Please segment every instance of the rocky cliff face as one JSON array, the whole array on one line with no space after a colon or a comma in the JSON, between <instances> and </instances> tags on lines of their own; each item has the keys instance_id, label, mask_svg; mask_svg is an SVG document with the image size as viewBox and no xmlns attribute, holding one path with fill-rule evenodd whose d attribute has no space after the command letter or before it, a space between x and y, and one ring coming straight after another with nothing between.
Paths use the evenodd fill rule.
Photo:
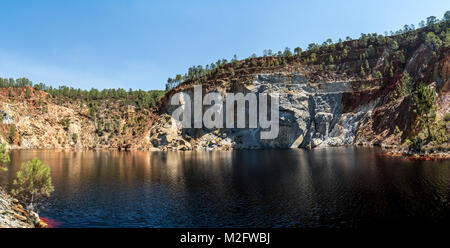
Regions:
<instances>
[{"instance_id":1,"label":"rocky cliff face","mask_svg":"<svg viewBox=\"0 0 450 248\"><path fill-rule=\"evenodd\" d=\"M97 113L91 114L92 107L80 101L59 101L45 92L29 88L8 88L0 89L0 142L8 143L8 149L127 149L141 145L142 135L151 125L152 116L149 110L145 109L137 110L132 106L128 106L112 101L106 101L95 107Z\"/></svg>"},{"instance_id":2,"label":"rocky cliff face","mask_svg":"<svg viewBox=\"0 0 450 248\"><path fill-rule=\"evenodd\" d=\"M379 99L371 99L361 104L351 111L344 108L342 101L345 93L354 93L354 81L320 82L311 82L304 76L298 73L290 74L284 73L280 74L255 74L252 82L243 86L242 92L278 94L280 98L280 111L279 134L277 138L272 140L260 140L260 127L253 129L218 129L214 130L202 129L183 129L179 126L173 127L169 116L165 116L151 130L150 142L158 148L171 147L180 149L201 148L247 149L258 148L298 148L349 145L354 143L357 129L362 125L366 124L371 117L371 113ZM225 89L221 88L213 90L225 94ZM168 115L172 112L173 108L169 108ZM192 95L192 91L186 91L187 94Z\"/></svg>"},{"instance_id":3,"label":"rocky cliff face","mask_svg":"<svg viewBox=\"0 0 450 248\"><path fill-rule=\"evenodd\" d=\"M389 147L401 145L415 119L412 107L411 96L395 97L402 75L407 72L412 75L415 86L422 80L427 80L434 88L438 97L438 117L442 119L444 114L449 112L449 66L450 57L448 53L436 62L428 48L422 45L412 53L401 73L388 80L369 77L355 77L330 68L328 72L333 76L318 78L311 75L317 75L317 68L310 66L298 66L295 70L266 73L259 73L229 81L225 80L211 87L204 88L203 95L210 92L219 92L225 101L225 93L261 93L276 94L280 95L280 126L278 138L271 140L260 140L260 127L253 129L207 129L183 128L179 125L174 125L170 116L177 106L170 106L167 100L163 108L163 114L150 129L147 142L156 149L250 149L273 148L307 148L348 145L378 145ZM178 91L193 97L193 85L180 87ZM421 69L423 64L427 65L427 70ZM209 108L204 106L203 113Z\"/></svg>"},{"instance_id":4,"label":"rocky cliff face","mask_svg":"<svg viewBox=\"0 0 450 248\"><path fill-rule=\"evenodd\" d=\"M353 92L352 81L324 82L311 82L304 76L298 73L290 74L283 73L279 74L257 74L251 83L244 85L238 92L253 92L257 94L263 93L278 94L280 98L280 111L279 136L274 140L260 140L261 128L251 129L220 129L214 130L202 129L198 130L194 129L181 130L179 126L174 131L170 118L165 118L152 129L158 128L158 131L154 131L150 141L154 145L160 148L165 146L185 148L218 148L217 147L242 149L261 148L292 148L326 146L335 146L353 144L358 126L367 122L374 107L377 103L376 99L366 102L351 112L346 112L342 104L343 94ZM213 90L225 94L225 89L221 88ZM183 137L181 142L175 136L179 134ZM185 147L186 141L193 141L189 146ZM162 124L166 124L166 129L160 129ZM173 108L169 108L168 115L172 112ZM186 91L187 94L192 95L192 91ZM173 139L176 144L171 145ZM165 140L161 143L160 139Z\"/></svg>"}]
</instances>

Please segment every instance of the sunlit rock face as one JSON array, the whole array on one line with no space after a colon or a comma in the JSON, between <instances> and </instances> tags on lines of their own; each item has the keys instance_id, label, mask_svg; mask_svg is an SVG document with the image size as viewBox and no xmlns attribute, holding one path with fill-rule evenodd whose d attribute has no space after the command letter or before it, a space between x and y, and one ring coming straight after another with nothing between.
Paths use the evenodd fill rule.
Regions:
<instances>
[{"instance_id":1,"label":"sunlit rock face","mask_svg":"<svg viewBox=\"0 0 450 248\"><path fill-rule=\"evenodd\" d=\"M148 141L156 149L180 148L185 149L252 149L275 148L307 148L352 145L379 145L385 147L400 147L409 134L415 129L416 119L412 94L404 95L397 94L402 83L401 79L408 73L412 80L412 91L421 83L426 83L436 90L437 118L442 121L450 108L450 57L446 49L443 54L434 54L427 45L419 44L410 51L411 47L406 48L405 62L395 63L391 76L360 73L360 65L358 61L350 60L326 67L304 64L296 64L277 70L258 72L247 70L235 77L224 75L210 80L203 84L203 95L212 92L219 92L223 97L227 93L266 93L279 96L279 135L273 139L260 139L261 128L232 128L206 129L184 128L171 124L170 116L178 106L169 106L168 102L162 102L163 107L159 113L167 116L158 120L157 125L151 126ZM369 60L375 71L382 72L388 55L392 52L389 47L384 47L382 52ZM171 93L182 92L193 98L193 86L187 83L176 87ZM208 108L203 105L203 114ZM245 110L247 115L250 110L246 106Z\"/></svg>"},{"instance_id":2,"label":"sunlit rock face","mask_svg":"<svg viewBox=\"0 0 450 248\"><path fill-rule=\"evenodd\" d=\"M352 92L352 88L349 82L318 82L314 83L310 82L304 77L300 75L287 76L281 75L257 75L255 82L255 88L260 92L274 92L280 94L280 134L279 138L273 141L269 141L277 147L288 147L292 148L303 147L332 146L336 146L348 144L352 145L357 127L371 109L370 107L363 110L349 113L344 113L343 107L341 103L343 92Z\"/></svg>"},{"instance_id":3,"label":"sunlit rock face","mask_svg":"<svg viewBox=\"0 0 450 248\"><path fill-rule=\"evenodd\" d=\"M240 128L207 129L184 128L173 124L171 118L165 118L152 128L150 132L150 141L156 148L163 149L177 148L190 149L208 148L213 149L244 149L313 147L334 146L353 144L358 126L364 123L370 118L370 114L375 105L375 100L357 107L352 111L344 111L342 102L343 94L353 92L351 82L311 82L305 77L300 74L259 74L254 77L252 82L232 91L234 93L245 93L253 92L257 94L264 93L274 96L279 95L279 133L276 139L260 139L261 127L238 129ZM221 93L224 97L223 105L225 106L225 88L218 87L213 91ZM179 106L169 106L166 114L170 115ZM183 91L193 99L193 89ZM209 107L203 106L203 114ZM246 115L250 109L246 108ZM190 107L194 107L192 102Z\"/></svg>"}]
</instances>

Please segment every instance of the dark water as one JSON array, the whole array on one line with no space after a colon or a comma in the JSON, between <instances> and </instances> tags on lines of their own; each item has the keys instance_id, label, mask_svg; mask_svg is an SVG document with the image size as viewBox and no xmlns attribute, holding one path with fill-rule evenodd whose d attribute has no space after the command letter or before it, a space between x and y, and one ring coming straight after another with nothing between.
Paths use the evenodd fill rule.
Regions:
<instances>
[{"instance_id":1,"label":"dark water","mask_svg":"<svg viewBox=\"0 0 450 248\"><path fill-rule=\"evenodd\" d=\"M0 174L2 184L11 183L21 162L37 157L51 166L55 190L49 204L40 210L40 215L61 223L61 227L362 227L382 224L429 225L449 223L450 217L450 161L428 162L406 161L380 156L381 151L373 148L357 148L349 147L308 151L302 150L185 152L105 152L83 151L78 152L56 151L14 151L10 154L13 161L8 172Z\"/></svg>"}]
</instances>

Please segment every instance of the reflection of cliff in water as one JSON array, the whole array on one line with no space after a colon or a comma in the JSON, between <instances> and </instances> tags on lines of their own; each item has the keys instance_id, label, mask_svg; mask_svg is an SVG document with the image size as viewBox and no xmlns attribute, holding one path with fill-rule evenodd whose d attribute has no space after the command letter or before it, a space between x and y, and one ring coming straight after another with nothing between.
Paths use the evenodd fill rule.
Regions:
<instances>
[{"instance_id":1,"label":"reflection of cliff in water","mask_svg":"<svg viewBox=\"0 0 450 248\"><path fill-rule=\"evenodd\" d=\"M9 171L0 175L0 181L11 183L21 163L36 156L51 166L53 181L56 190L50 200L50 204L41 210L41 215L62 223L63 227L249 227L259 226L326 227L346 227L370 225L381 223L397 224L406 223L443 223L450 218L450 165L447 161L421 162L406 161L378 156L380 149L344 147L340 148L315 149L310 151L293 149L287 150L151 152L81 151L77 152L59 151L11 151L12 162Z\"/></svg>"}]
</instances>

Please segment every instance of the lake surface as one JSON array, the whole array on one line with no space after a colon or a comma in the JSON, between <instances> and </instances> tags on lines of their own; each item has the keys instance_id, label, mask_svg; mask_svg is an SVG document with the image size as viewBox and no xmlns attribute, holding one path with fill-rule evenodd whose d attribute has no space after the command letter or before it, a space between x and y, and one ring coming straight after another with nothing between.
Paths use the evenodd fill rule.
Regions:
<instances>
[{"instance_id":1,"label":"lake surface","mask_svg":"<svg viewBox=\"0 0 450 248\"><path fill-rule=\"evenodd\" d=\"M313 150L206 151L184 152L47 151L12 151L9 171L0 174L1 185L10 184L22 162L37 157L50 166L55 190L47 205L40 209L40 215L58 222L60 227L335 227L372 227L376 225L430 225L450 223L450 161L408 161L382 156L380 149L345 147Z\"/></svg>"}]
</instances>

